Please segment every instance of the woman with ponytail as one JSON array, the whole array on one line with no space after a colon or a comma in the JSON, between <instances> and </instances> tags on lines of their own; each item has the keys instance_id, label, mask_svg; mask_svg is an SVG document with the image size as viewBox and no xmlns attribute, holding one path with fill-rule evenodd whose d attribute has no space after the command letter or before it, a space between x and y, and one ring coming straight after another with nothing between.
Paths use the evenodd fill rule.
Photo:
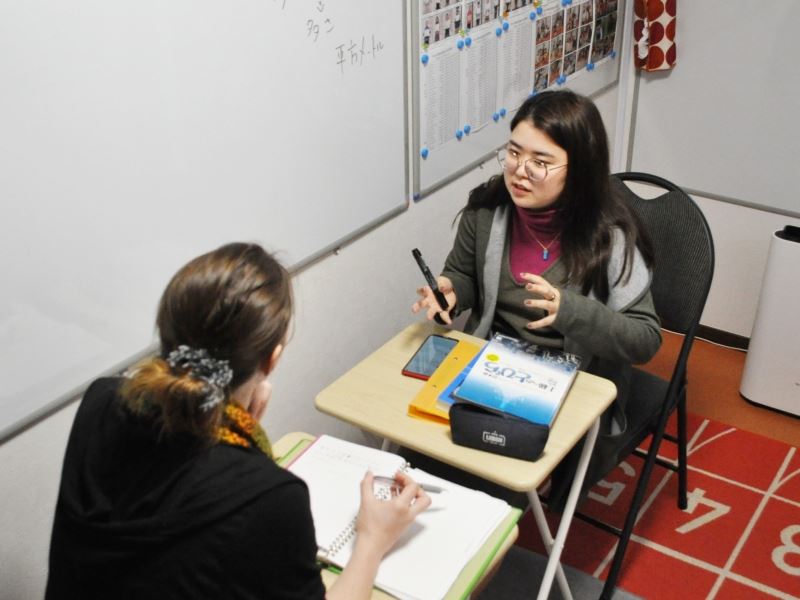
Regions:
<instances>
[{"instance_id":1,"label":"woman with ponytail","mask_svg":"<svg viewBox=\"0 0 800 600\"><path fill-rule=\"evenodd\" d=\"M259 423L272 393L268 376L277 363L287 339L292 313L290 278L286 270L258 245L233 243L192 260L172 278L160 301L157 322L161 352L131 369L124 377L98 379L89 387L76 414L65 457L51 543L47 599L260 598L325 598L316 557L316 544L306 484L273 461L269 440ZM408 477L401 495L386 503L373 497L371 473L362 482L354 557L327 594L327 598L368 598L380 559L431 499Z\"/></svg>"},{"instance_id":2,"label":"woman with ponytail","mask_svg":"<svg viewBox=\"0 0 800 600\"><path fill-rule=\"evenodd\" d=\"M586 481L593 484L615 466L612 453L603 451L613 446L613 437L626 428L625 408L631 365L648 361L661 345L660 328L650 291L652 250L647 236L634 214L615 191L610 176L607 138L601 116L591 100L567 90L541 92L525 101L512 119L509 141L497 153L503 171L472 191L462 212L455 241L437 284L449 302L448 310L442 311L428 286L417 291L420 297L411 310L425 312L429 320L439 314L444 321L464 311L470 311L465 330L482 338L497 332L540 345L578 354L582 360L582 369L611 379L617 385L617 400L605 416ZM555 476L550 507L562 503L573 467L568 464L561 469L565 477Z\"/></svg>"}]
</instances>

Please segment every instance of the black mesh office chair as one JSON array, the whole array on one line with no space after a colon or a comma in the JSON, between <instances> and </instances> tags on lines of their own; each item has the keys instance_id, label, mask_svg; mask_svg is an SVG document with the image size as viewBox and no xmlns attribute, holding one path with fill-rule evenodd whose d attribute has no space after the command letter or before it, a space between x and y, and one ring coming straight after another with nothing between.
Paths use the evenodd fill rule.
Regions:
<instances>
[{"instance_id":1,"label":"black mesh office chair","mask_svg":"<svg viewBox=\"0 0 800 600\"><path fill-rule=\"evenodd\" d=\"M686 432L686 395L688 358L711 283L714 267L713 240L706 220L693 200L679 187L664 179L646 173L626 172L612 176L613 189L621 194L638 215L651 238L655 253L655 262L651 292L663 328L683 335L683 342L675 361L671 377L668 381L638 369L634 369L627 406L628 430L617 452L617 464L633 453L645 458L622 530L587 516L576 513L578 517L620 538L601 597L611 598L619 576L626 549L641 506L653 466L657 463L678 473L678 507L684 509L687 505ZM651 199L644 199L622 182L640 182L661 188L665 193ZM676 443L678 448L678 464L661 460L657 455L662 439ZM666 434L665 430L669 417L677 410L677 436ZM647 452L637 449L651 434L652 439Z\"/></svg>"}]
</instances>

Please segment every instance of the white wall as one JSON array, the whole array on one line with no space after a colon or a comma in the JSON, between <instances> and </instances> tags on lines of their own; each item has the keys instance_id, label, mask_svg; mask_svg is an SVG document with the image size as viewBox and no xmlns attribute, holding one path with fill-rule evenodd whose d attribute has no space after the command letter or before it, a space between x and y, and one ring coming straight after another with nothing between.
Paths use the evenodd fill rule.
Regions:
<instances>
[{"instance_id":1,"label":"white wall","mask_svg":"<svg viewBox=\"0 0 800 600\"><path fill-rule=\"evenodd\" d=\"M800 219L699 196L693 196L707 219L714 239L716 264L714 277L704 313L701 321L702 325L750 338L757 310L761 283L766 266L768 253L773 233L787 225L800 226Z\"/></svg>"},{"instance_id":2,"label":"white wall","mask_svg":"<svg viewBox=\"0 0 800 600\"><path fill-rule=\"evenodd\" d=\"M800 225L800 205L795 178L797 118L786 118L787 106L793 106L800 90L793 54L780 45L794 41L786 31L796 23L797 3L787 0L770 3L770 10L740 18L751 5L744 0L710 0L679 3L676 40L678 61L674 71L653 73L627 72L621 78L632 94L634 79L639 79L634 111L635 134L628 162L634 170L647 170L685 186L700 190L711 197L693 196L709 222L715 244L716 258L715 275L701 324L750 338L758 305L760 287L773 232L787 225ZM757 30L767 42L751 44L733 60L724 60L713 50L733 39L747 39ZM764 207L756 209L713 198L734 198ZM789 217L770 211L769 206L777 206L797 216Z\"/></svg>"},{"instance_id":3,"label":"white wall","mask_svg":"<svg viewBox=\"0 0 800 600\"><path fill-rule=\"evenodd\" d=\"M795 117L800 83L800 73L796 61L796 25L800 20L800 4L795 0L772 0L755 4L769 10L753 10L754 3L749 0L688 0L677 3L676 38L677 66L670 72L641 73L638 91L638 111L633 145L632 170L652 171L687 188L700 190L713 197L735 198L768 209L777 209L800 217L800 200L797 195L797 157L800 153L800 121Z\"/></svg>"}]
</instances>

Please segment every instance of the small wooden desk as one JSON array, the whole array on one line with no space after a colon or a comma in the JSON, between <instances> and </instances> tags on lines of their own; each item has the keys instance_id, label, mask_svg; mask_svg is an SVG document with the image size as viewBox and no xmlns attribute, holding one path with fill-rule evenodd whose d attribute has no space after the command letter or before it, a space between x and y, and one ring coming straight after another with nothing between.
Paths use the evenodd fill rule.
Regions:
<instances>
[{"instance_id":1,"label":"small wooden desk","mask_svg":"<svg viewBox=\"0 0 800 600\"><path fill-rule=\"evenodd\" d=\"M518 536L518 528L516 524L521 512L515 508L498 527L495 532L487 541L484 546L466 566L456 580L444 600L453 600L465 598L474 590L480 588L487 578L497 567ZM273 444L273 451L278 464L286 464L316 438L312 434L301 432L293 432L286 435ZM325 587L329 588L339 575L331 569L322 569L322 577ZM390 600L394 597L378 589L373 589L372 600Z\"/></svg>"},{"instance_id":2,"label":"small wooden desk","mask_svg":"<svg viewBox=\"0 0 800 600\"><path fill-rule=\"evenodd\" d=\"M539 598L547 598L553 579L557 577L563 598L571 597L559 560L572 518L599 427L599 417L617 396L613 382L583 372L579 373L556 419L543 455L535 462L509 458L453 444L448 426L407 416L408 404L425 383L402 375L400 371L429 333L438 333L481 344L485 342L458 331L445 329L428 322L420 322L411 325L319 393L315 402L319 410L393 442L409 448L513 490L527 493L543 540L549 552L549 561L540 587ZM587 439L556 537L552 537L538 496L537 490L563 458L586 435Z\"/></svg>"}]
</instances>

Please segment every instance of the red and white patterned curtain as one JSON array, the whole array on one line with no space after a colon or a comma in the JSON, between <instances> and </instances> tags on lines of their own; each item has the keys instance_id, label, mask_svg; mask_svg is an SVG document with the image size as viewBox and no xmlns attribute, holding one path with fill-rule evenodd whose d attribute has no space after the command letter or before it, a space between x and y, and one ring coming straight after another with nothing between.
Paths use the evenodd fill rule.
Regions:
<instances>
[{"instance_id":1,"label":"red and white patterned curtain","mask_svg":"<svg viewBox=\"0 0 800 600\"><path fill-rule=\"evenodd\" d=\"M647 71L671 70L676 64L675 30L676 26L676 0L634 0L634 63L637 68Z\"/></svg>"}]
</instances>

